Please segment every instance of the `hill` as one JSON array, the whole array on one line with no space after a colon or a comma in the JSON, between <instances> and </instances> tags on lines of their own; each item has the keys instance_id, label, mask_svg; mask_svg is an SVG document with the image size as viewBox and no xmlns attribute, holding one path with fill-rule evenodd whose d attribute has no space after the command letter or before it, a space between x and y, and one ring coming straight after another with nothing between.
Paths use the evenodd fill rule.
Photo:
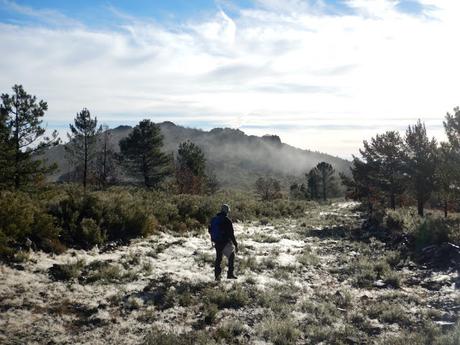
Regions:
<instances>
[{"instance_id":1,"label":"hill","mask_svg":"<svg viewBox=\"0 0 460 345\"><path fill-rule=\"evenodd\" d=\"M222 187L244 189L252 186L257 178L261 176L272 176L280 179L285 187L292 181L303 179L304 174L319 162L324 161L330 163L337 172L349 172L350 162L346 160L323 153L300 149L281 142L279 136L267 135L262 137L247 135L238 129L222 128L217 128L207 131L179 126L171 122L164 122L159 124L164 136L164 152L177 152L179 143L189 140L200 146L207 158L209 168L214 172ZM57 163L59 167L58 171L50 177L51 181L56 181L63 175L69 172L71 168L65 158L64 145L60 145L47 151L44 157L51 163ZM117 151L119 150L118 142L132 131L131 126L120 126L110 130L113 148Z\"/></svg>"}]
</instances>

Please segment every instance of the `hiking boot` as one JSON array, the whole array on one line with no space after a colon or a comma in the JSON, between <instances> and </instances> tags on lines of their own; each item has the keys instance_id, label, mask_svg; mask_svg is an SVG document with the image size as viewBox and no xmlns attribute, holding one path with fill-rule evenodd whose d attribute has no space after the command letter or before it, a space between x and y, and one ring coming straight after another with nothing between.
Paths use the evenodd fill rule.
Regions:
<instances>
[{"instance_id":1,"label":"hiking boot","mask_svg":"<svg viewBox=\"0 0 460 345\"><path fill-rule=\"evenodd\" d=\"M233 274L229 274L228 276L227 274L227 279L237 279L237 277Z\"/></svg>"}]
</instances>

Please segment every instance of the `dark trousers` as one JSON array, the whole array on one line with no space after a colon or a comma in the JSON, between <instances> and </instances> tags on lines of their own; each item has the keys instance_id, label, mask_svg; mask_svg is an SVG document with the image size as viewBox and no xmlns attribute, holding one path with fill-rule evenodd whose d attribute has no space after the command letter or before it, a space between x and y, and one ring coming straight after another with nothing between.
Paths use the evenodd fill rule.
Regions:
<instances>
[{"instance_id":1,"label":"dark trousers","mask_svg":"<svg viewBox=\"0 0 460 345\"><path fill-rule=\"evenodd\" d=\"M215 278L220 277L221 271L222 271L221 266L221 264L223 256L223 250L227 243L215 243L216 254L215 267ZM233 252L228 259L228 268L227 275L229 276L233 275L234 269L234 261L235 255Z\"/></svg>"}]
</instances>

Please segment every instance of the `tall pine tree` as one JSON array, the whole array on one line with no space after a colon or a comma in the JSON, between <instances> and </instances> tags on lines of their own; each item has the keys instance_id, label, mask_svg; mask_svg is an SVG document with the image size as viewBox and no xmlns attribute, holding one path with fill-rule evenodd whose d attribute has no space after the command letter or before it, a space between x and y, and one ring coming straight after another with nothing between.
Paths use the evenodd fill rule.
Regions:
<instances>
[{"instance_id":1,"label":"tall pine tree","mask_svg":"<svg viewBox=\"0 0 460 345\"><path fill-rule=\"evenodd\" d=\"M179 144L176 167L176 180L180 193L199 194L205 191L206 184L206 176L205 172L206 166L206 160L201 148L192 142L187 141Z\"/></svg>"},{"instance_id":2,"label":"tall pine tree","mask_svg":"<svg viewBox=\"0 0 460 345\"><path fill-rule=\"evenodd\" d=\"M50 147L60 143L55 130L50 138L45 135L46 130L42 125L42 119L48 108L47 103L42 100L38 101L36 97L28 94L21 85L13 85L13 95L5 94L1 95L2 104L0 106L1 111L0 120L0 146L2 152L0 158L0 179L2 179L4 185L11 185L18 189L25 184L34 181L55 170L56 166L47 166L44 161L35 158Z\"/></svg>"},{"instance_id":3,"label":"tall pine tree","mask_svg":"<svg viewBox=\"0 0 460 345\"><path fill-rule=\"evenodd\" d=\"M334 178L335 171L332 166L332 165L326 162L320 162L316 167L318 174L319 185L321 186L321 192L323 200L326 201L331 192L335 185L335 176Z\"/></svg>"},{"instance_id":4,"label":"tall pine tree","mask_svg":"<svg viewBox=\"0 0 460 345\"><path fill-rule=\"evenodd\" d=\"M460 162L452 146L448 143L442 141L437 151L436 178L436 192L441 200L444 212L444 216L447 217L448 213L449 204L458 194L458 187L459 175L458 166L460 166Z\"/></svg>"},{"instance_id":5,"label":"tall pine tree","mask_svg":"<svg viewBox=\"0 0 460 345\"><path fill-rule=\"evenodd\" d=\"M427 135L424 123L419 120L416 124L407 128L405 139L405 147L407 154L405 168L412 191L417 201L417 209L420 216L424 216L424 208L425 204L429 199L434 189L435 179L435 173L437 161L436 156L437 144L435 139L429 139Z\"/></svg>"},{"instance_id":6,"label":"tall pine tree","mask_svg":"<svg viewBox=\"0 0 460 345\"><path fill-rule=\"evenodd\" d=\"M372 164L373 168L372 181L375 186L388 197L389 203L392 209L396 209L396 198L404 193L405 185L405 180L403 172L403 167L405 159L405 154L403 146L403 140L397 131L388 131L383 134L378 135L369 142L364 141L364 149L359 150L365 162Z\"/></svg>"},{"instance_id":7,"label":"tall pine tree","mask_svg":"<svg viewBox=\"0 0 460 345\"><path fill-rule=\"evenodd\" d=\"M455 106L453 114L447 113L445 120L443 123L447 137L448 137L449 142L452 146L458 153L460 150L460 108Z\"/></svg>"},{"instance_id":8,"label":"tall pine tree","mask_svg":"<svg viewBox=\"0 0 460 345\"><path fill-rule=\"evenodd\" d=\"M97 118L91 118L91 115L88 109L84 108L78 113L74 119L74 124L69 124L70 130L71 132L67 134L69 139L69 143L65 147L68 158L74 166L77 171L81 172L81 177L84 190L86 191L88 179L90 172L91 163L96 154L97 135L102 132L102 127L97 128Z\"/></svg>"},{"instance_id":9,"label":"tall pine tree","mask_svg":"<svg viewBox=\"0 0 460 345\"><path fill-rule=\"evenodd\" d=\"M146 187L156 187L165 177L171 173L170 168L170 157L161 151L163 146L163 137L159 126L147 119L140 122L127 137L121 140L119 144L120 146L121 156L124 165L131 174L142 177Z\"/></svg>"}]
</instances>

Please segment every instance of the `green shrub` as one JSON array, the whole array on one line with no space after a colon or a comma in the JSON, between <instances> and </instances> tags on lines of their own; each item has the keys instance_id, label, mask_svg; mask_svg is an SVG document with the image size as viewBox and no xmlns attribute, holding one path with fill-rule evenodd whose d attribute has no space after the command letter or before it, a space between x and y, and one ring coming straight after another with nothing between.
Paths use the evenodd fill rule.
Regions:
<instances>
[{"instance_id":1,"label":"green shrub","mask_svg":"<svg viewBox=\"0 0 460 345\"><path fill-rule=\"evenodd\" d=\"M440 244L449 240L449 234L450 230L448 224L444 219L440 218L426 218L424 222L419 225L416 229L415 233L416 239L416 246L420 249L426 246L433 244Z\"/></svg>"},{"instance_id":2,"label":"green shrub","mask_svg":"<svg viewBox=\"0 0 460 345\"><path fill-rule=\"evenodd\" d=\"M14 192L2 191L0 194L0 257L6 259L10 259L14 256L15 248L24 248L26 244L26 240L30 239L35 247L47 251L57 251L61 248L58 244L59 229L55 225L52 217L46 214L40 202L31 198L30 196L22 192Z\"/></svg>"},{"instance_id":3,"label":"green shrub","mask_svg":"<svg viewBox=\"0 0 460 345\"><path fill-rule=\"evenodd\" d=\"M225 340L228 342L232 343L235 338L243 334L244 330L245 330L243 325L240 321L236 320L228 320L230 321L225 321L216 331L216 340Z\"/></svg>"},{"instance_id":4,"label":"green shrub","mask_svg":"<svg viewBox=\"0 0 460 345\"><path fill-rule=\"evenodd\" d=\"M66 281L79 278L81 276L83 268L85 267L85 260L79 259L74 262L70 262L66 264L54 264L48 271L51 278L58 281Z\"/></svg>"},{"instance_id":5,"label":"green shrub","mask_svg":"<svg viewBox=\"0 0 460 345\"><path fill-rule=\"evenodd\" d=\"M262 324L260 328L260 333L262 337L266 340L271 342L275 345L284 345L295 344L300 335L300 332L296 325L292 320L288 319L282 319L270 318L265 320Z\"/></svg>"},{"instance_id":6,"label":"green shrub","mask_svg":"<svg viewBox=\"0 0 460 345\"><path fill-rule=\"evenodd\" d=\"M205 291L205 297L207 302L217 305L219 309L229 308L234 309L238 309L245 306L250 303L250 299L248 294L239 284L235 284L227 291L220 289L220 287L216 288L210 288Z\"/></svg>"},{"instance_id":7,"label":"green shrub","mask_svg":"<svg viewBox=\"0 0 460 345\"><path fill-rule=\"evenodd\" d=\"M313 266L317 266L320 262L320 260L318 256L313 252L312 251L310 247L305 247L302 253L298 258L298 262L304 266L308 267Z\"/></svg>"},{"instance_id":8,"label":"green shrub","mask_svg":"<svg viewBox=\"0 0 460 345\"><path fill-rule=\"evenodd\" d=\"M216 318L218 311L218 307L216 304L212 303L208 303L204 305L204 312L203 310L204 320L205 324L209 325L213 323L216 319Z\"/></svg>"},{"instance_id":9,"label":"green shrub","mask_svg":"<svg viewBox=\"0 0 460 345\"><path fill-rule=\"evenodd\" d=\"M86 272L84 280L85 283L97 283L106 284L118 282L122 281L129 276L124 275L122 271L120 266L116 264L111 264L107 262L101 261L95 261L84 268Z\"/></svg>"},{"instance_id":10,"label":"green shrub","mask_svg":"<svg viewBox=\"0 0 460 345\"><path fill-rule=\"evenodd\" d=\"M410 317L399 304L392 304L385 302L375 303L370 305L367 311L370 318L377 319L382 322L389 323L397 323L402 326L409 326L411 323Z\"/></svg>"},{"instance_id":11,"label":"green shrub","mask_svg":"<svg viewBox=\"0 0 460 345\"><path fill-rule=\"evenodd\" d=\"M178 334L171 332L165 331L155 327L149 333L145 338L143 344L146 345L211 345L216 344L214 340L207 334L203 332L192 332L188 333Z\"/></svg>"}]
</instances>

